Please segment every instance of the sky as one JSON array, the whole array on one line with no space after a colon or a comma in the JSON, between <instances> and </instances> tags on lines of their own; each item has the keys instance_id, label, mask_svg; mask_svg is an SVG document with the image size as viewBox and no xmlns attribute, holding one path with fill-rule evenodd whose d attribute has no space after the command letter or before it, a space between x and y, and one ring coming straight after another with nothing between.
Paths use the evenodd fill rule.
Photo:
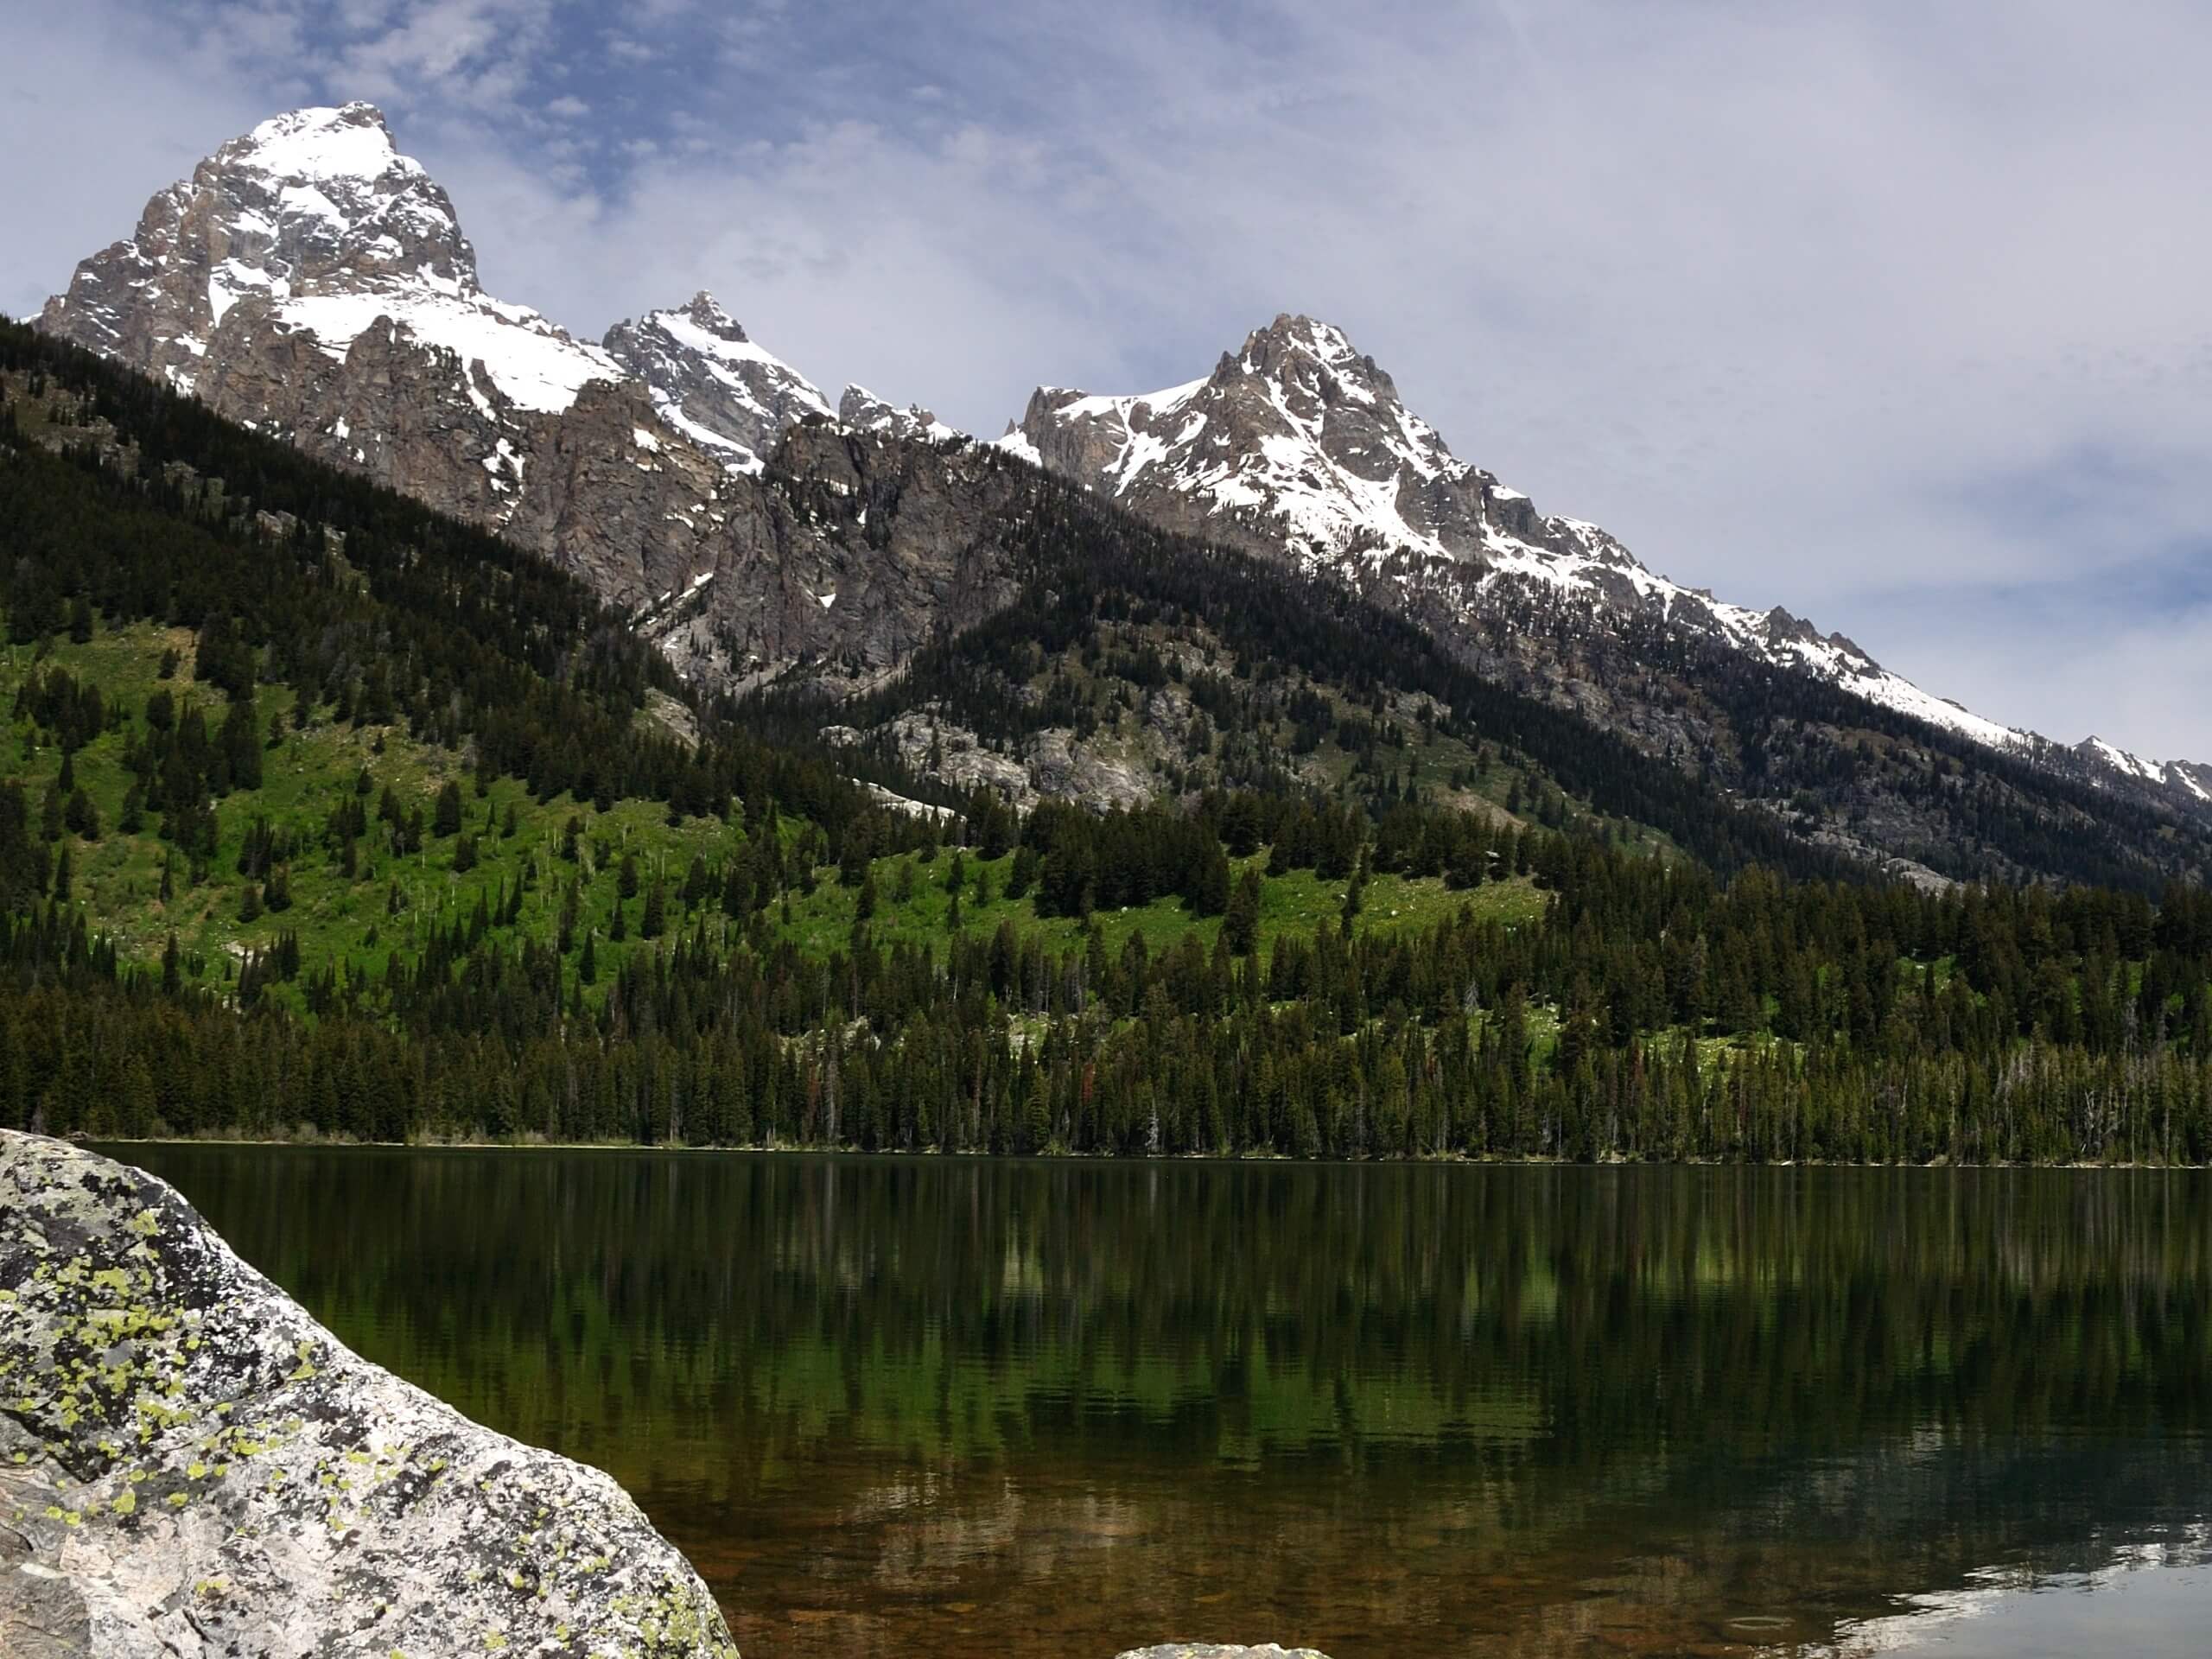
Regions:
<instances>
[{"instance_id":1,"label":"sky","mask_svg":"<svg viewBox=\"0 0 2212 1659\"><path fill-rule=\"evenodd\" d=\"M1187 381L1281 310L1337 322L1453 446L1553 511L1605 524L1655 569L1746 605L1786 605L1944 696L2069 742L2094 733L2146 756L2212 760L2212 7L2156 0L1774 5L1768 0L1518 0L1500 3L1120 0L1109 7L874 0L74 0L16 10L0 73L0 310L28 315L85 255L130 232L145 200L226 139L286 107L367 98L453 196L488 288L595 340L611 321L711 289L759 340L832 392L849 379L995 435L1039 383L1129 392Z\"/></svg>"}]
</instances>

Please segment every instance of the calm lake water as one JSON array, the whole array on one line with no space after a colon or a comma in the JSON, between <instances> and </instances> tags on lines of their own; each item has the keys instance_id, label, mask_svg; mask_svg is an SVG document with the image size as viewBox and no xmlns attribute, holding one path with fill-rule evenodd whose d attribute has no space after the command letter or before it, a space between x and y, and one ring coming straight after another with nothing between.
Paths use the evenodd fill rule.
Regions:
<instances>
[{"instance_id":1,"label":"calm lake water","mask_svg":"<svg viewBox=\"0 0 2212 1659\"><path fill-rule=\"evenodd\" d=\"M1671 1170L1017 1163L732 1154L130 1147L121 1155L173 1180L238 1248L358 1350L506 1432L608 1468L702 1571L749 1656L1096 1656L1167 1637L1307 1642L1341 1659L1458 1654L2205 1654L2212 1605L2212 1179L2198 1173Z\"/></svg>"}]
</instances>

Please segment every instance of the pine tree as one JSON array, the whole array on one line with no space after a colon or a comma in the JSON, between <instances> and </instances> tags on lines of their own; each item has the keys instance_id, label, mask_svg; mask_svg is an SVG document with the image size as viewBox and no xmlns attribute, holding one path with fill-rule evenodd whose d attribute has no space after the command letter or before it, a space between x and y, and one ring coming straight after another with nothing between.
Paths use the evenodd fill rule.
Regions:
<instances>
[{"instance_id":1,"label":"pine tree","mask_svg":"<svg viewBox=\"0 0 2212 1659\"><path fill-rule=\"evenodd\" d=\"M1249 957L1257 946L1262 890L1262 879L1256 869L1246 869L1240 877L1224 910L1221 935L1233 956Z\"/></svg>"}]
</instances>

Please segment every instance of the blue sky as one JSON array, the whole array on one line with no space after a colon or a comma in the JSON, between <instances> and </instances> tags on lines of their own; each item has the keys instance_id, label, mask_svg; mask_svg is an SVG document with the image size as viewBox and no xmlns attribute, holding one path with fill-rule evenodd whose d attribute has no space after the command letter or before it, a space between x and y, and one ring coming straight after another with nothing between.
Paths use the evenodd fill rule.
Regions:
<instances>
[{"instance_id":1,"label":"blue sky","mask_svg":"<svg viewBox=\"0 0 2212 1659\"><path fill-rule=\"evenodd\" d=\"M1189 379L1278 310L1306 310L1342 325L1460 452L1558 511L1605 523L1657 569L1749 604L1786 604L1942 694L2069 741L2094 732L2146 753L2212 759L2212 199L2207 190L2212 10L2166 1L1777 7L1742 0L1560 0L1525 4L1123 2L1112 7L517 0L79 0L14 18L0 92L2 308L27 312L90 250L128 232L143 200L227 137L291 105L368 97L453 194L490 288L595 338L613 320L710 288L758 338L832 391L848 378L995 434L1038 382L1135 391Z\"/></svg>"}]
</instances>

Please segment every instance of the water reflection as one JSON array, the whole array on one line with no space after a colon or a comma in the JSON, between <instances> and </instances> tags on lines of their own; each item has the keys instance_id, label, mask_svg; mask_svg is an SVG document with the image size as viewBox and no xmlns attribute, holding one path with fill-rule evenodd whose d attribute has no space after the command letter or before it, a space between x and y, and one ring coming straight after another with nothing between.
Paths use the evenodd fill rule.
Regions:
<instances>
[{"instance_id":1,"label":"water reflection","mask_svg":"<svg viewBox=\"0 0 2212 1659\"><path fill-rule=\"evenodd\" d=\"M1208 1633L1311 1641L1341 1658L1421 1652L1866 1651L1938 1620L1900 1599L1977 1594L2012 1575L2101 1571L2142 1542L2183 1537L2205 1515L2212 1321L2212 1181L2195 1173L1664 1170L1007 1163L726 1155L158 1147L127 1154L175 1180L238 1246L356 1346L499 1427L609 1467L702 1566L750 1654L1111 1653L1135 1638ZM2204 1579L2170 1567L2139 1605L2193 1630L2212 1610Z\"/></svg>"},{"instance_id":2,"label":"water reflection","mask_svg":"<svg viewBox=\"0 0 2212 1659\"><path fill-rule=\"evenodd\" d=\"M2200 1659L2209 1646L2202 1619L2212 1599L2212 1551L2202 1529L2172 1540L2112 1549L2108 1564L2094 1570L2052 1573L1993 1569L1974 1574L1961 1589L1908 1598L1909 1611L1847 1623L1823 1653L1841 1659L1892 1654L1940 1653L1947 1659L2012 1659L2023 1653L2116 1652L2143 1659Z\"/></svg>"}]
</instances>

